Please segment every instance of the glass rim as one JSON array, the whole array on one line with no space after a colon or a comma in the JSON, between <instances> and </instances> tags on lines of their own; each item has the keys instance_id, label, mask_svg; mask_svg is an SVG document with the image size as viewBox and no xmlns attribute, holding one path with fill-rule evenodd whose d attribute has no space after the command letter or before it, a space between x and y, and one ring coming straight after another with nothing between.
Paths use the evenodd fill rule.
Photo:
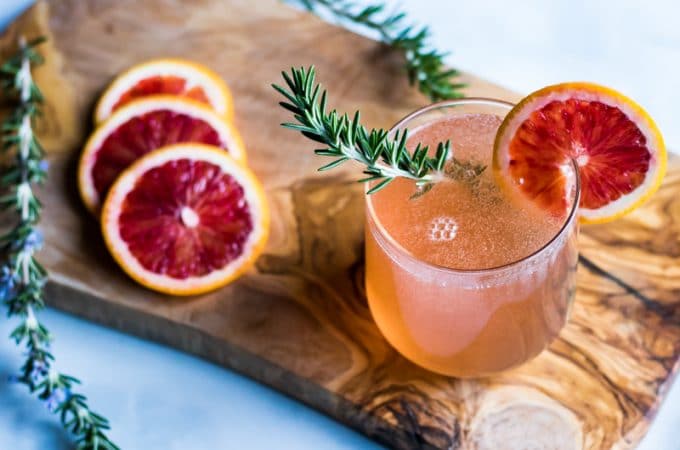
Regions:
<instances>
[{"instance_id":1,"label":"glass rim","mask_svg":"<svg viewBox=\"0 0 680 450\"><path fill-rule=\"evenodd\" d=\"M581 195L581 182L577 163L572 157L571 164L575 181L575 192L570 211L559 230L543 245L533 252L520 259L498 266L481 269L456 269L429 262L417 257L410 251L402 246L385 228L377 216L371 200L371 195L367 193L371 183L365 183L364 191L366 200L366 208L371 219L381 237L399 253L412 261L429 269L459 275L488 275L511 270L525 265L538 258L551 248L555 242L563 236L576 218ZM513 108L515 104L502 100L483 97L467 97L460 99L444 100L424 106L408 114L398 121L390 128L387 136L391 137L396 131L402 129L406 123L423 114L437 109L468 104L473 105L503 106L509 110Z\"/></svg>"}]
</instances>

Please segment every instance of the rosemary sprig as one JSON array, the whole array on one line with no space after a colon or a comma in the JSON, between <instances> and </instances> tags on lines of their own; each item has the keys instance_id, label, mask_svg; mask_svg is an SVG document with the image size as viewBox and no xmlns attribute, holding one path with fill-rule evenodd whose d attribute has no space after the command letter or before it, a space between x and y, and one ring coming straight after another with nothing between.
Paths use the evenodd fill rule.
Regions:
<instances>
[{"instance_id":1,"label":"rosemary sprig","mask_svg":"<svg viewBox=\"0 0 680 450\"><path fill-rule=\"evenodd\" d=\"M27 386L31 393L36 393L50 411L59 414L63 427L75 436L77 450L117 450L118 448L106 435L109 425L108 420L89 409L86 397L74 391L74 385L81 383L77 378L60 373L53 367L54 357L50 351L51 336L48 330L37 318L36 312L44 308L43 289L47 279L47 272L33 255L42 246L43 238L37 227L42 207L33 190L34 186L45 181L48 166L41 146L33 133L32 122L39 114L43 98L31 75L31 64L40 64L43 60L34 48L45 40L41 38L28 42L21 38L18 52L0 66L0 82L7 100L15 103L13 110L2 123L2 143L6 164L0 177L0 186L5 193L0 198L0 210L16 212L16 223L12 229L0 237L1 259L0 276L0 299L8 308L8 317L20 319L20 323L10 335L16 344L25 346L27 358L18 375L11 379Z\"/></svg>"},{"instance_id":2,"label":"rosemary sprig","mask_svg":"<svg viewBox=\"0 0 680 450\"><path fill-rule=\"evenodd\" d=\"M405 58L405 66L411 85L417 84L419 90L433 101L463 97L461 90L467 85L460 83L456 83L451 80L459 75L459 71L445 67L443 59L448 54L429 47L428 40L430 33L429 27L420 27L405 24L406 14L402 12L386 13L384 4L376 4L364 7L358 7L353 0L295 0L312 12L317 12L317 7L324 9L338 18L347 20L376 32L384 43L403 53Z\"/></svg>"},{"instance_id":3,"label":"rosemary sprig","mask_svg":"<svg viewBox=\"0 0 680 450\"><path fill-rule=\"evenodd\" d=\"M368 176L362 182L378 181L367 193L371 194L383 188L397 177L402 177L414 180L421 191L428 191L433 183L449 176L449 170L444 170L450 149L450 142L438 144L434 157L428 156L429 147L418 144L412 153L406 148L409 130L397 131L392 137L385 129L373 129L369 132L360 122L360 112L356 112L351 120L347 114L342 115L335 110L327 111L327 94L315 81L315 68L292 68L290 74L281 72L289 90L277 85L271 85L288 100L280 102L281 106L293 113L297 123L285 123L281 126L299 131L305 136L326 146L315 151L317 155L332 157L333 161L319 168L320 171L331 169L349 160L354 160L366 166L364 173Z\"/></svg>"}]
</instances>

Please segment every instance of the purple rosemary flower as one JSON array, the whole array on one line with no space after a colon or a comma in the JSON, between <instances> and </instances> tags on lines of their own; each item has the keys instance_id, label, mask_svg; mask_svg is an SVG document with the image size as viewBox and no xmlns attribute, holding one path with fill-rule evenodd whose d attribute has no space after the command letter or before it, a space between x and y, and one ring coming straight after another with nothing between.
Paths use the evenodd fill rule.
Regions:
<instances>
[{"instance_id":1,"label":"purple rosemary flower","mask_svg":"<svg viewBox=\"0 0 680 450\"><path fill-rule=\"evenodd\" d=\"M46 159L42 159L39 163L38 165L39 169L45 172L47 172L49 168L49 163Z\"/></svg>"},{"instance_id":2,"label":"purple rosemary flower","mask_svg":"<svg viewBox=\"0 0 680 450\"><path fill-rule=\"evenodd\" d=\"M44 239L42 234L38 229L33 229L26 237L24 241L24 251L32 251L37 250L43 245Z\"/></svg>"},{"instance_id":3,"label":"purple rosemary flower","mask_svg":"<svg viewBox=\"0 0 680 450\"><path fill-rule=\"evenodd\" d=\"M40 380L40 379L47 375L48 371L48 368L44 361L40 360L34 360L31 371L29 375L32 382L36 385Z\"/></svg>"},{"instance_id":4,"label":"purple rosemary flower","mask_svg":"<svg viewBox=\"0 0 680 450\"><path fill-rule=\"evenodd\" d=\"M6 301L11 298L14 293L15 287L15 280L14 276L12 272L8 266L3 266L0 270L0 301Z\"/></svg>"},{"instance_id":5,"label":"purple rosemary flower","mask_svg":"<svg viewBox=\"0 0 680 450\"><path fill-rule=\"evenodd\" d=\"M59 387L54 389L45 401L45 405L50 412L54 412L60 404L69 398L70 394L69 389Z\"/></svg>"}]
</instances>

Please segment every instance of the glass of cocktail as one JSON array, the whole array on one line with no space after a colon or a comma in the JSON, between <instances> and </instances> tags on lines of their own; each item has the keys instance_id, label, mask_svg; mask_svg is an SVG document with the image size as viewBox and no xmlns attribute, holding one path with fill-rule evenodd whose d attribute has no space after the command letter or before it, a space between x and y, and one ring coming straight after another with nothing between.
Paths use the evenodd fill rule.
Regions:
<instances>
[{"instance_id":1,"label":"glass of cocktail","mask_svg":"<svg viewBox=\"0 0 680 450\"><path fill-rule=\"evenodd\" d=\"M564 169L566 207L562 215L543 208L504 183L491 168L494 140L499 126L512 105L502 101L468 98L437 103L418 110L404 118L392 128L391 135L408 127L410 144L421 143L432 148L439 142L451 140L451 155L445 168L452 178L434 184L429 192L419 194L413 181L405 178L397 179L379 192L366 196L366 286L369 305L376 323L390 344L412 362L438 373L461 377L484 376L516 366L536 356L555 338L566 322L574 295L577 258L578 207L580 192L578 172L573 162Z\"/></svg>"}]
</instances>

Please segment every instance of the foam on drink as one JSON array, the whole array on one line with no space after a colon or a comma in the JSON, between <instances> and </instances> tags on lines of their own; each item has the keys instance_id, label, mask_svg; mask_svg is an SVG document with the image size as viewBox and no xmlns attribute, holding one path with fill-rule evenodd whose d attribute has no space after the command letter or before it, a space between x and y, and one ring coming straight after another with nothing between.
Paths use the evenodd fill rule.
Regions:
<instances>
[{"instance_id":1,"label":"foam on drink","mask_svg":"<svg viewBox=\"0 0 680 450\"><path fill-rule=\"evenodd\" d=\"M407 145L411 149L419 142L435 149L438 142L451 141L450 158L487 167L484 171L473 180L438 182L430 191L419 197L410 199L417 188L412 180L398 179L374 195L373 203L377 216L385 228L398 243L418 258L447 268L471 270L498 267L521 259L537 251L558 233L565 218L555 218L526 199L517 198L509 191L500 187L491 167L493 142L502 118L489 114L470 114L448 117L425 125L412 131Z\"/></svg>"}]
</instances>

